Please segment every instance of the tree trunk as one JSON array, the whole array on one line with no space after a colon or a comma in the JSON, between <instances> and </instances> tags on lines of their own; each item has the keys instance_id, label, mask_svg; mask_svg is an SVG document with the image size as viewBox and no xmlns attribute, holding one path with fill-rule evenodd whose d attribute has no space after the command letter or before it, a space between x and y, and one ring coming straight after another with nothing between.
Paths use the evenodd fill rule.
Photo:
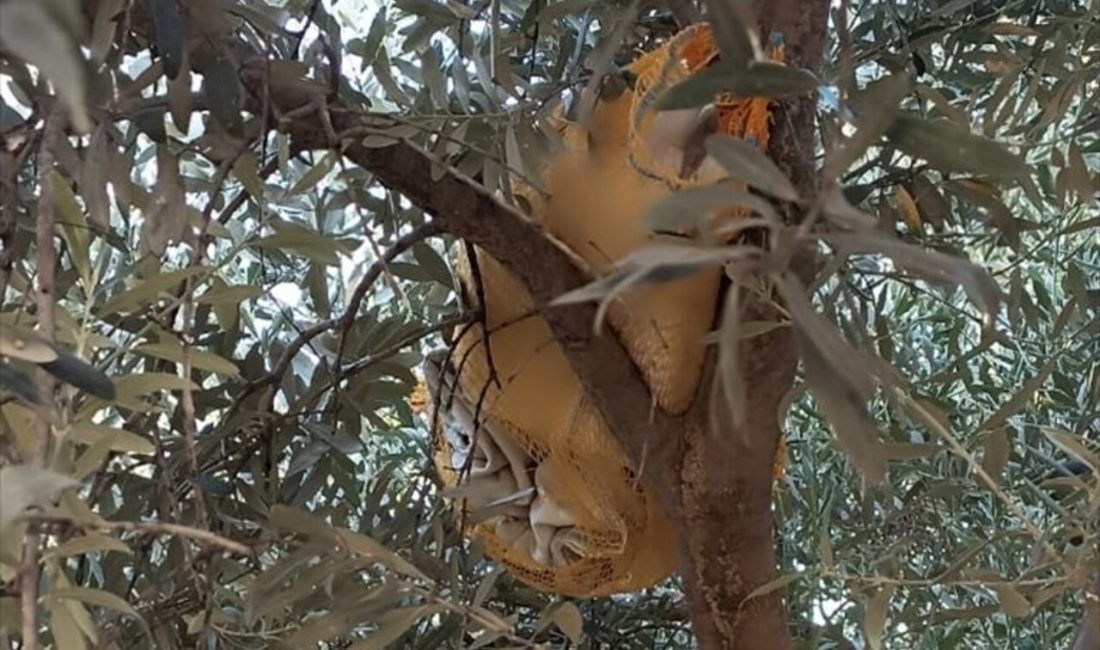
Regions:
<instances>
[{"instance_id":1,"label":"tree trunk","mask_svg":"<svg viewBox=\"0 0 1100 650\"><path fill-rule=\"evenodd\" d=\"M751 406L741 427L713 431L708 400L701 397L683 421L683 444L677 472L655 471L649 481L659 490L680 531L680 568L698 646L704 650L783 649L790 647L789 626L778 589L750 599L749 595L777 578L773 535L772 496L774 454L781 434L777 412L794 379L797 357L790 328L781 328L741 343L740 357L746 386L746 404ZM758 16L763 38L776 31L783 35L788 65L812 69L820 68L828 6L827 0L775 0L761 3ZM812 196L817 186L814 165L814 98L781 104L775 115L768 155L787 173L803 196ZM777 318L767 304L748 304L743 317L748 320ZM794 271L804 277L812 273L812 254L796 261ZM786 214L791 221L801 217L797 209ZM709 398L709 379L703 382L703 395Z\"/></svg>"},{"instance_id":2,"label":"tree trunk","mask_svg":"<svg viewBox=\"0 0 1100 650\"><path fill-rule=\"evenodd\" d=\"M786 616L778 590L750 599L751 592L777 578L771 506L775 451L781 434L776 414L782 400L792 384L797 360L788 327L742 343L743 374L747 381L746 403L752 406L742 428L714 431L705 408L695 408L684 429L685 443L680 473L680 566L695 632L702 649L764 648L781 650L789 646Z\"/></svg>"},{"instance_id":3,"label":"tree trunk","mask_svg":"<svg viewBox=\"0 0 1100 650\"><path fill-rule=\"evenodd\" d=\"M789 647L788 624L778 590L749 599L749 594L777 578L771 507L775 453L781 433L776 412L793 383L797 357L789 328L781 328L741 343L742 373L746 380L746 403L752 406L741 427L714 431L707 399L701 398L675 429L662 431L658 435L679 436L682 444L663 447L659 456L648 460L644 478L658 491L679 532L680 571L695 632L701 649L765 648L782 650ZM775 309L758 302L748 304L742 318L749 320L776 319ZM715 367L711 361L701 390L707 395ZM720 412L720 421L730 422L729 414Z\"/></svg>"}]
</instances>

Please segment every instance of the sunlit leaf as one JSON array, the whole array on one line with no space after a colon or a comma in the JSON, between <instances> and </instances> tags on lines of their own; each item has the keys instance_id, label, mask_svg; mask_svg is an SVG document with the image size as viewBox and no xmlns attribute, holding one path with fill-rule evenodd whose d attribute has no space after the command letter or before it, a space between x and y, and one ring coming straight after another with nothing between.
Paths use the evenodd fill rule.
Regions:
<instances>
[{"instance_id":1,"label":"sunlit leaf","mask_svg":"<svg viewBox=\"0 0 1100 650\"><path fill-rule=\"evenodd\" d=\"M375 620L376 628L366 640L355 643L349 646L348 650L383 650L400 638L422 619L433 614L439 610L439 606L429 605L401 608L384 613Z\"/></svg>"},{"instance_id":2,"label":"sunlit leaf","mask_svg":"<svg viewBox=\"0 0 1100 650\"><path fill-rule=\"evenodd\" d=\"M76 480L83 480L103 467L110 455L110 438L101 438L84 448L75 459L69 472Z\"/></svg>"},{"instance_id":3,"label":"sunlit leaf","mask_svg":"<svg viewBox=\"0 0 1100 650\"><path fill-rule=\"evenodd\" d=\"M191 381L179 376L165 373L151 372L149 373L138 373L119 377L115 381L116 390L119 399L130 399L163 391L199 390L198 386Z\"/></svg>"},{"instance_id":4,"label":"sunlit leaf","mask_svg":"<svg viewBox=\"0 0 1100 650\"><path fill-rule=\"evenodd\" d=\"M933 251L925 250L885 235L864 232L829 235L825 238L848 254L880 254L889 256L902 268L920 275L926 279L951 285L961 285L990 322L998 310L1002 299L1001 290L986 271L968 260Z\"/></svg>"},{"instance_id":5,"label":"sunlit leaf","mask_svg":"<svg viewBox=\"0 0 1100 650\"><path fill-rule=\"evenodd\" d=\"M1057 446L1092 468L1092 472L1100 472L1100 454L1091 450L1080 437L1062 429L1044 429L1044 434Z\"/></svg>"},{"instance_id":6,"label":"sunlit leaf","mask_svg":"<svg viewBox=\"0 0 1100 650\"><path fill-rule=\"evenodd\" d=\"M44 339L35 332L11 325L4 325L0 330L0 355L37 364L45 363L56 360L59 354L55 346Z\"/></svg>"},{"instance_id":7,"label":"sunlit leaf","mask_svg":"<svg viewBox=\"0 0 1100 650\"><path fill-rule=\"evenodd\" d=\"M583 636L583 618L580 611L574 603L566 601L560 604L554 611L552 618L553 622L574 644L580 644Z\"/></svg>"},{"instance_id":8,"label":"sunlit leaf","mask_svg":"<svg viewBox=\"0 0 1100 650\"><path fill-rule=\"evenodd\" d=\"M829 151L825 173L827 178L835 178L848 169L872 145L878 141L894 121L900 102L909 90L911 85L911 77L906 73L897 73L875 81L854 95L851 100L852 107L856 114L853 124L856 131L837 148Z\"/></svg>"},{"instance_id":9,"label":"sunlit leaf","mask_svg":"<svg viewBox=\"0 0 1100 650\"><path fill-rule=\"evenodd\" d=\"M732 417L731 423L740 430L744 430L743 425L748 416L746 400L747 387L741 364L742 324L741 301L742 288L735 284L727 289L725 304L722 313L722 319L719 335L718 373L716 380L721 382L726 405Z\"/></svg>"},{"instance_id":10,"label":"sunlit leaf","mask_svg":"<svg viewBox=\"0 0 1100 650\"><path fill-rule=\"evenodd\" d=\"M424 84L428 87L432 100L436 106L445 107L449 102L445 78L443 74L441 58L438 52L432 47L427 47L422 54L422 64L421 68Z\"/></svg>"},{"instance_id":11,"label":"sunlit leaf","mask_svg":"<svg viewBox=\"0 0 1100 650\"><path fill-rule=\"evenodd\" d=\"M198 304L211 304L228 303L239 304L255 298L262 295L263 291L260 287L251 285L231 285L212 283L212 287L194 300Z\"/></svg>"},{"instance_id":12,"label":"sunlit leaf","mask_svg":"<svg viewBox=\"0 0 1100 650\"><path fill-rule=\"evenodd\" d=\"M264 190L264 185L259 173L259 167L255 154L250 151L246 151L236 159L233 166L234 174L241 183L253 198L259 200L263 198Z\"/></svg>"},{"instance_id":13,"label":"sunlit leaf","mask_svg":"<svg viewBox=\"0 0 1100 650\"><path fill-rule=\"evenodd\" d=\"M412 105L412 101L398 84L393 75L388 53L383 49L379 49L372 63L372 69L379 83L385 91L388 98L395 103L402 106Z\"/></svg>"},{"instance_id":14,"label":"sunlit leaf","mask_svg":"<svg viewBox=\"0 0 1100 650\"><path fill-rule=\"evenodd\" d=\"M73 441L82 444L95 444L103 440L107 440L108 447L111 451L144 455L152 455L155 451L155 447L151 441L135 433L119 428L95 425L78 422L71 425L70 436Z\"/></svg>"},{"instance_id":15,"label":"sunlit leaf","mask_svg":"<svg viewBox=\"0 0 1100 650\"><path fill-rule=\"evenodd\" d=\"M768 157L754 146L743 140L722 134L716 134L706 137L706 150L734 177L778 198L790 201L797 201L800 197L790 181Z\"/></svg>"},{"instance_id":16,"label":"sunlit leaf","mask_svg":"<svg viewBox=\"0 0 1100 650\"><path fill-rule=\"evenodd\" d=\"M311 190L331 171L338 159L336 152L328 152L324 157L310 168L295 184L287 193L291 196L298 196Z\"/></svg>"},{"instance_id":17,"label":"sunlit leaf","mask_svg":"<svg viewBox=\"0 0 1100 650\"><path fill-rule=\"evenodd\" d=\"M91 278L88 227L84 214L68 181L56 172L51 172L47 179L49 190L55 210L55 219L67 245L67 249L72 262L80 277L88 282Z\"/></svg>"},{"instance_id":18,"label":"sunlit leaf","mask_svg":"<svg viewBox=\"0 0 1100 650\"><path fill-rule=\"evenodd\" d=\"M106 608L134 617L139 618L137 613L130 604L116 595L102 590L78 587L69 587L61 589L54 589L45 598L58 599L74 599L88 604Z\"/></svg>"},{"instance_id":19,"label":"sunlit leaf","mask_svg":"<svg viewBox=\"0 0 1100 650\"><path fill-rule=\"evenodd\" d=\"M48 608L50 613L49 622L49 629L58 650L85 650L89 647L84 635L76 621L62 602L55 602L52 607Z\"/></svg>"},{"instance_id":20,"label":"sunlit leaf","mask_svg":"<svg viewBox=\"0 0 1100 650\"><path fill-rule=\"evenodd\" d=\"M909 115L901 115L896 118L887 135L891 142L901 150L917 158L925 160L933 167L942 171L967 172L995 177L1014 178L1025 176L1029 170L1023 162L997 142L973 134L968 130L953 122L944 119L928 121Z\"/></svg>"},{"instance_id":21,"label":"sunlit leaf","mask_svg":"<svg viewBox=\"0 0 1100 650\"><path fill-rule=\"evenodd\" d=\"M1003 584L991 585L991 587L997 595L998 602L1005 613L1014 618L1020 618L1030 616L1033 612L1033 608L1029 600L1019 591L1011 585Z\"/></svg>"},{"instance_id":22,"label":"sunlit leaf","mask_svg":"<svg viewBox=\"0 0 1100 650\"><path fill-rule=\"evenodd\" d=\"M4 530L18 518L28 506L43 503L53 498L62 490L77 485L72 479L44 469L28 465L8 465L0 469L0 493L3 497L0 501L0 531Z\"/></svg>"},{"instance_id":23,"label":"sunlit leaf","mask_svg":"<svg viewBox=\"0 0 1100 650\"><path fill-rule=\"evenodd\" d=\"M806 577L805 573L795 572L791 572L780 576L752 590L745 598L745 602L777 591L798 580Z\"/></svg>"},{"instance_id":24,"label":"sunlit leaf","mask_svg":"<svg viewBox=\"0 0 1100 650\"><path fill-rule=\"evenodd\" d=\"M765 199L747 192L741 192L729 187L720 185L692 188L673 193L653 203L640 218L641 223L652 230L667 233L692 234L700 232L707 226L706 219L716 211L734 208L743 208L751 211L774 223L778 218L775 208Z\"/></svg>"},{"instance_id":25,"label":"sunlit leaf","mask_svg":"<svg viewBox=\"0 0 1100 650\"><path fill-rule=\"evenodd\" d=\"M253 242L253 246L264 248L271 248L292 251L320 264L335 265L339 263L341 253L348 254L348 247L343 241L298 227L285 227L276 233Z\"/></svg>"},{"instance_id":26,"label":"sunlit leaf","mask_svg":"<svg viewBox=\"0 0 1100 650\"><path fill-rule=\"evenodd\" d=\"M207 267L193 266L182 269L157 274L139 283L108 301L99 311L103 314L112 314L123 312L132 311L159 298L161 294L169 289L177 287L186 279L208 272Z\"/></svg>"},{"instance_id":27,"label":"sunlit leaf","mask_svg":"<svg viewBox=\"0 0 1100 650\"><path fill-rule=\"evenodd\" d=\"M413 247L413 253L418 263L426 272L431 279L446 287L451 287L453 283L451 271L447 264L439 254L429 246L425 244L421 244Z\"/></svg>"},{"instance_id":28,"label":"sunlit leaf","mask_svg":"<svg viewBox=\"0 0 1100 650\"><path fill-rule=\"evenodd\" d=\"M74 537L49 550L46 554L45 558L61 558L92 553L120 552L130 556L134 552L123 542L117 538L97 533L86 533L86 534Z\"/></svg>"},{"instance_id":29,"label":"sunlit leaf","mask_svg":"<svg viewBox=\"0 0 1100 650\"><path fill-rule=\"evenodd\" d=\"M362 556L376 559L382 562L395 571L414 578L427 579L425 575L417 568L384 546L368 536L345 529L336 529L335 534L351 551Z\"/></svg>"},{"instance_id":30,"label":"sunlit leaf","mask_svg":"<svg viewBox=\"0 0 1100 650\"><path fill-rule=\"evenodd\" d=\"M195 348L191 348L187 355L192 368L232 376L239 375L239 370L234 363L216 354ZM181 344L163 341L158 343L147 343L136 346L133 351L182 364L185 356L185 350Z\"/></svg>"},{"instance_id":31,"label":"sunlit leaf","mask_svg":"<svg viewBox=\"0 0 1100 650\"><path fill-rule=\"evenodd\" d=\"M849 454L856 465L872 483L881 483L885 478L885 467L886 453L879 439L878 429L868 413L866 404L856 389L835 370L825 365L823 358L811 343L800 344L808 386L816 402L830 424L839 447ZM799 336L800 341L807 337Z\"/></svg>"}]
</instances>

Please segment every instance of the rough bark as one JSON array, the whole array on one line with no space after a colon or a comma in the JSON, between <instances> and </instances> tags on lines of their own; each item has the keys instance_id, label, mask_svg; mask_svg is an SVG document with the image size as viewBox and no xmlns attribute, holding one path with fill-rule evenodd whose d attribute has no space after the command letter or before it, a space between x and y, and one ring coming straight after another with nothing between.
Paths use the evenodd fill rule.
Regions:
<instances>
[{"instance_id":1,"label":"rough bark","mask_svg":"<svg viewBox=\"0 0 1100 650\"><path fill-rule=\"evenodd\" d=\"M752 406L741 427L712 431L706 399L698 399L683 426L684 445L678 486L659 485L667 500L675 497L681 541L681 570L694 629L701 649L782 649L790 646L788 623L778 590L748 600L749 594L777 578L772 516L773 456L781 434L777 412L794 379L797 357L789 327L743 342L740 357L747 388L746 403ZM821 67L828 3L824 0L774 0L760 4L759 21L763 35L778 31L784 35L788 65L814 69ZM787 173L803 196L813 196L817 179L813 165L814 103L811 98L781 105L774 120L768 155ZM758 302L746 306L745 320L776 319L768 305ZM803 276L811 271L812 258L796 258L796 272ZM797 209L787 215L793 220L799 217Z\"/></svg>"},{"instance_id":2,"label":"rough bark","mask_svg":"<svg viewBox=\"0 0 1100 650\"><path fill-rule=\"evenodd\" d=\"M778 590L750 599L751 592L777 578L771 515L773 458L780 434L776 413L780 402L792 385L797 359L788 329L783 327L742 346L742 371L747 380L746 403L752 406L741 427L714 431L704 408L694 408L686 420L683 432L685 443L680 472L680 496L681 570L693 625L701 648L785 648L788 644L787 622ZM758 303L745 316L749 319L777 317Z\"/></svg>"}]
</instances>

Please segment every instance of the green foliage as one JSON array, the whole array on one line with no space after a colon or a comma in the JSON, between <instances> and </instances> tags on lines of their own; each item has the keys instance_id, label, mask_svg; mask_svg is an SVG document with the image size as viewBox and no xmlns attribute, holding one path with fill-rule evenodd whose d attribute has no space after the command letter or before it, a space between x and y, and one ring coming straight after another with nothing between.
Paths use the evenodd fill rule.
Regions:
<instances>
[{"instance_id":1,"label":"green foliage","mask_svg":"<svg viewBox=\"0 0 1100 650\"><path fill-rule=\"evenodd\" d=\"M0 309L0 486L0 639L18 636L14 593L28 517L43 533L43 640L56 648L495 647L687 648L693 643L676 580L639 594L575 603L535 593L490 563L460 536L429 465L425 416L415 394L423 353L466 323L446 261L454 241L429 229L427 216L334 151L299 151L278 127L284 120L320 120L326 102L391 119L356 135L370 148L409 138L486 187L510 198L513 182L534 180L559 141L544 119L598 70L610 73L676 29L654 3L528 0L474 3L421 0L263 3L2 0L0 9ZM818 203L799 196L781 171L753 151L719 137L707 142L718 161L764 194L806 201L825 227L826 270L812 289L772 278L790 308L790 323L727 322L716 335L728 344L779 327L795 326L807 361L785 418L789 452L776 506L782 577L761 591L780 589L804 647L1069 647L1082 588L1096 565L1100 420L1100 184L1100 29L1087 1L937 2L855 2L830 30L826 69L817 72L823 185L843 190ZM756 195L690 189L656 205L644 223L658 230L688 230L716 205L741 205L774 223L775 209ZM654 249L572 299L601 299L668 266L741 260L732 251ZM43 255L34 236L43 208L56 219L56 343L23 334L39 320L34 288ZM41 366L59 379L49 456L36 466L35 370ZM754 65L743 86L797 94L815 83L806 72ZM693 105L721 79L720 69L670 92L668 106ZM314 97L314 104L274 112L255 101L293 91ZM738 404L736 355L724 355L729 403ZM729 39L740 19L726 16L723 53L745 49ZM56 166L37 168L42 142L52 142ZM244 67L242 47L265 55L269 66ZM1092 468L1091 478L1059 471L1071 460ZM64 115L71 131L51 135L51 115Z\"/></svg>"}]
</instances>

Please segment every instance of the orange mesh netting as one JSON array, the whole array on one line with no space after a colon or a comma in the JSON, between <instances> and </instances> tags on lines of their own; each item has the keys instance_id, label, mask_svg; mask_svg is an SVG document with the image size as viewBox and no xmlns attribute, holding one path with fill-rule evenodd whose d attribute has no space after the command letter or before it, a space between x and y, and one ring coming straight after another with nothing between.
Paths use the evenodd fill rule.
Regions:
<instances>
[{"instance_id":1,"label":"orange mesh netting","mask_svg":"<svg viewBox=\"0 0 1100 650\"><path fill-rule=\"evenodd\" d=\"M675 570L675 533L654 495L641 486L598 410L587 402L581 382L521 283L488 254L476 252L484 299L482 322L461 333L446 363L438 355L429 361L428 384L439 407L433 434L436 465L452 496L463 500L469 535L485 544L486 552L524 582L544 591L584 597L631 591L654 584ZM645 144L652 136L655 96L706 65L717 54L708 27L687 28L662 47L639 57L630 67L637 76L636 89L597 103L586 129L558 115L554 120L566 146L542 174L546 195L523 188L516 190L532 205L532 216L598 273L653 240L637 221L648 208L678 187L724 179L721 169L703 164L691 179L680 178L680 166L661 162L665 153ZM711 268L675 281L638 287L612 305L607 318L653 392L656 405L673 414L687 410L698 389L705 352L702 340L714 321L721 271ZM768 100L717 98L717 122L723 132L767 144ZM460 253L456 270L468 298L476 297L469 260Z\"/></svg>"},{"instance_id":2,"label":"orange mesh netting","mask_svg":"<svg viewBox=\"0 0 1100 650\"><path fill-rule=\"evenodd\" d=\"M630 159L639 172L662 180L674 188L706 183L714 180L702 174L692 178L683 178L678 167L655 155L644 146L646 139L643 134L657 116L654 106L656 100L664 91L710 65L720 53L708 25L696 25L683 30L658 49L638 59L630 68L636 74L630 123L631 128ZM761 149L766 149L770 131L770 99L763 97L736 98L729 94L722 94L715 98L713 104L716 111L716 132L730 135L752 141ZM780 42L769 45L766 54L770 60L781 63L784 58L784 50Z\"/></svg>"}]
</instances>

